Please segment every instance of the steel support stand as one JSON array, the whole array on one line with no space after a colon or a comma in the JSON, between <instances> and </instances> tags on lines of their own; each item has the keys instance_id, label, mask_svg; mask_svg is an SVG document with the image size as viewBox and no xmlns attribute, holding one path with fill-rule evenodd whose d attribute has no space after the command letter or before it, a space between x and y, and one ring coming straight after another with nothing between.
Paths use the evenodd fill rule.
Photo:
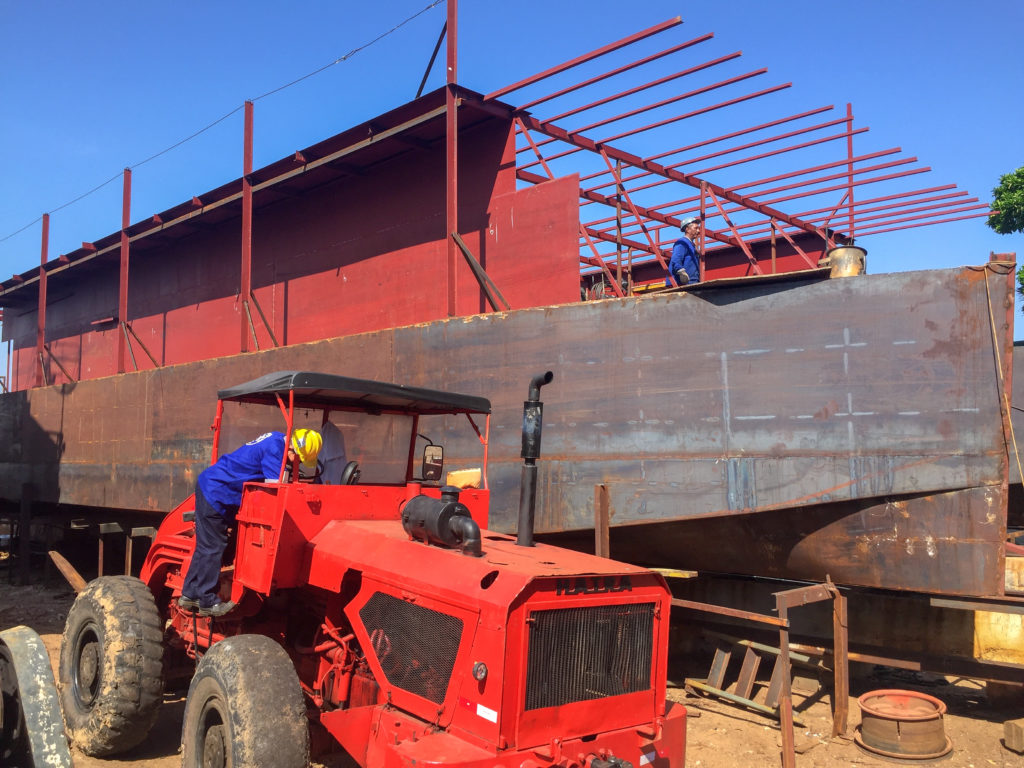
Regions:
<instances>
[{"instance_id":1,"label":"steel support stand","mask_svg":"<svg viewBox=\"0 0 1024 768\"><path fill-rule=\"evenodd\" d=\"M594 485L595 542L595 554L599 557L610 558L610 499L607 486L603 484Z\"/></svg>"},{"instance_id":2,"label":"steel support stand","mask_svg":"<svg viewBox=\"0 0 1024 768\"><path fill-rule=\"evenodd\" d=\"M131 528L126 537L126 542L125 565L124 573L129 576L132 574L133 558L133 545L135 537L147 537L151 544L157 532L157 528L150 526Z\"/></svg>"},{"instance_id":3,"label":"steel support stand","mask_svg":"<svg viewBox=\"0 0 1024 768\"><path fill-rule=\"evenodd\" d=\"M119 533L124 532L122 527L119 523L113 522L108 523L101 523L98 527L99 532L98 545L98 562L97 577L104 576L105 550L105 539L108 534Z\"/></svg>"},{"instance_id":4,"label":"steel support stand","mask_svg":"<svg viewBox=\"0 0 1024 768\"><path fill-rule=\"evenodd\" d=\"M780 629L780 661L782 668L779 707L782 741L782 768L795 768L796 764L793 725L788 608L831 599L833 603L834 657L833 736L839 735L846 732L848 713L848 645L846 609L846 600L829 579L825 584L802 587L775 593L777 613L785 623Z\"/></svg>"},{"instance_id":5,"label":"steel support stand","mask_svg":"<svg viewBox=\"0 0 1024 768\"><path fill-rule=\"evenodd\" d=\"M18 530L19 534L19 584L28 585L31 580L31 531L32 503L34 499L34 486L30 483L23 483L22 489Z\"/></svg>"}]
</instances>

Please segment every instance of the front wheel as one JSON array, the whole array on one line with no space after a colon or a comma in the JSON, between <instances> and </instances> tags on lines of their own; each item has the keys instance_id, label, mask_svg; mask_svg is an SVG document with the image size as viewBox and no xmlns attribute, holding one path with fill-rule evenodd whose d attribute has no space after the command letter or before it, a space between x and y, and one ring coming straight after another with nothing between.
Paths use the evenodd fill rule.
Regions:
<instances>
[{"instance_id":1,"label":"front wheel","mask_svg":"<svg viewBox=\"0 0 1024 768\"><path fill-rule=\"evenodd\" d=\"M182 736L183 768L229 768L235 766L254 768L307 768L309 761L309 736L303 696L293 664L284 649L270 638L259 635L239 635L219 641L203 656L189 689L185 710Z\"/></svg>"},{"instance_id":2,"label":"front wheel","mask_svg":"<svg viewBox=\"0 0 1024 768\"><path fill-rule=\"evenodd\" d=\"M47 652L40 636L28 627L20 626L0 632L0 765L12 768L72 768L72 763L64 733L57 692Z\"/></svg>"},{"instance_id":3,"label":"front wheel","mask_svg":"<svg viewBox=\"0 0 1024 768\"><path fill-rule=\"evenodd\" d=\"M152 594L141 580L127 576L107 576L93 580L77 597L68 615L62 640L59 671L61 703L68 732L73 743L86 754L95 757L114 755L136 746L146 738L157 716L162 697L162 625Z\"/></svg>"}]
</instances>

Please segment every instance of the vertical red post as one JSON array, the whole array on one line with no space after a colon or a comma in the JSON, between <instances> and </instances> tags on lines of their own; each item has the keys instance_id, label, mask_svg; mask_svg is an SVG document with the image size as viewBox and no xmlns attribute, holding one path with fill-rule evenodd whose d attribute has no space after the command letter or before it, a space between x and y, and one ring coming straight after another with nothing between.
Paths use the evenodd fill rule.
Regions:
<instances>
[{"instance_id":1,"label":"vertical red post","mask_svg":"<svg viewBox=\"0 0 1024 768\"><path fill-rule=\"evenodd\" d=\"M42 386L46 383L44 373L45 358L44 354L47 293L47 275L45 269L45 265L48 259L49 217L49 213L43 213L42 220L41 253L39 283L39 297L37 321L37 352L36 356L38 365L36 369L35 386Z\"/></svg>"},{"instance_id":2,"label":"vertical red post","mask_svg":"<svg viewBox=\"0 0 1024 768\"><path fill-rule=\"evenodd\" d=\"M446 227L447 255L445 272L447 280L447 316L452 317L456 315L457 294L456 281L456 270L458 262L457 246L452 237L452 233L458 231L458 188L457 119L455 89L457 81L457 0L447 0L447 29L446 52L447 63L446 90Z\"/></svg>"},{"instance_id":3,"label":"vertical red post","mask_svg":"<svg viewBox=\"0 0 1024 768\"><path fill-rule=\"evenodd\" d=\"M848 170L848 234L851 241L855 236L854 195L853 166L853 123L852 104L847 102L847 115L846 128L847 132Z\"/></svg>"},{"instance_id":4,"label":"vertical red post","mask_svg":"<svg viewBox=\"0 0 1024 768\"><path fill-rule=\"evenodd\" d=\"M707 267L705 254L706 244L706 201L707 183L701 180L700 197L700 209L699 214L701 219L700 236L700 243L697 245L699 258L699 278L701 281L705 280Z\"/></svg>"},{"instance_id":5,"label":"vertical red post","mask_svg":"<svg viewBox=\"0 0 1024 768\"><path fill-rule=\"evenodd\" d=\"M240 283L239 304L241 337L240 338L240 352L250 351L250 338L247 308L251 293L252 205L252 187L250 176L252 172L253 152L253 101L246 101L244 111L244 140L242 190L241 274Z\"/></svg>"},{"instance_id":6,"label":"vertical red post","mask_svg":"<svg viewBox=\"0 0 1024 768\"><path fill-rule=\"evenodd\" d=\"M118 354L117 369L118 373L124 373L126 369L126 356L128 312L129 249L130 244L127 229L130 224L131 184L131 169L125 168L123 174L122 223L120 235L120 262L119 285L118 318L120 325L118 336Z\"/></svg>"}]
</instances>

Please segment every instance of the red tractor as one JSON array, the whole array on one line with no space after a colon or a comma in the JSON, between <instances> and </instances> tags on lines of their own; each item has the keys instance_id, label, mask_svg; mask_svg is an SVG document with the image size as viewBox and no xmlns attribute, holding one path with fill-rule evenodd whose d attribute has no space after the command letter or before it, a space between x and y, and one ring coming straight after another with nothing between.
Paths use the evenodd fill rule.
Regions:
<instances>
[{"instance_id":1,"label":"red tractor","mask_svg":"<svg viewBox=\"0 0 1024 768\"><path fill-rule=\"evenodd\" d=\"M220 392L214 426L213 458L273 428L315 428L325 435L317 475L303 478L298 464L283 468L278 481L246 484L221 582L221 597L237 606L223 617L204 617L177 605L193 549L192 497L167 514L138 578L100 577L80 593L68 616L60 658L61 701L69 737L88 755L114 755L143 741L157 717L164 687L189 681L182 734L183 766L288 767L308 765L310 751L342 750L364 768L437 765L482 768L641 768L683 768L686 710L666 701L670 595L662 576L638 567L532 542L532 522L542 410L538 392L552 374L534 377L525 406L519 536L486 531L489 496L486 467L491 404L484 398L310 372L279 372ZM475 431L483 452L479 470L452 472L463 487L442 484L443 448L432 440L462 424Z\"/></svg>"}]
</instances>

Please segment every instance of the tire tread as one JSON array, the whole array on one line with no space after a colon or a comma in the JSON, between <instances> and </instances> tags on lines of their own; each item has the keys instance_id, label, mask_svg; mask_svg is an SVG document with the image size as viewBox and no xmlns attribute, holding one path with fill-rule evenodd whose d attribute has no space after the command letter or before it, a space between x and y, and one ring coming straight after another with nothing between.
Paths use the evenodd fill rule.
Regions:
<instances>
[{"instance_id":1,"label":"tire tread","mask_svg":"<svg viewBox=\"0 0 1024 768\"><path fill-rule=\"evenodd\" d=\"M106 576L92 581L78 596L69 614L62 641L60 668L61 698L68 732L76 746L88 756L103 757L118 754L138 745L146 738L158 715L163 692L163 636L160 617L151 592L141 580L128 576ZM83 708L73 692L72 646L75 636L84 623L93 621L101 633L102 651L102 686L91 707ZM120 651L108 658L111 645L121 647Z\"/></svg>"}]
</instances>

